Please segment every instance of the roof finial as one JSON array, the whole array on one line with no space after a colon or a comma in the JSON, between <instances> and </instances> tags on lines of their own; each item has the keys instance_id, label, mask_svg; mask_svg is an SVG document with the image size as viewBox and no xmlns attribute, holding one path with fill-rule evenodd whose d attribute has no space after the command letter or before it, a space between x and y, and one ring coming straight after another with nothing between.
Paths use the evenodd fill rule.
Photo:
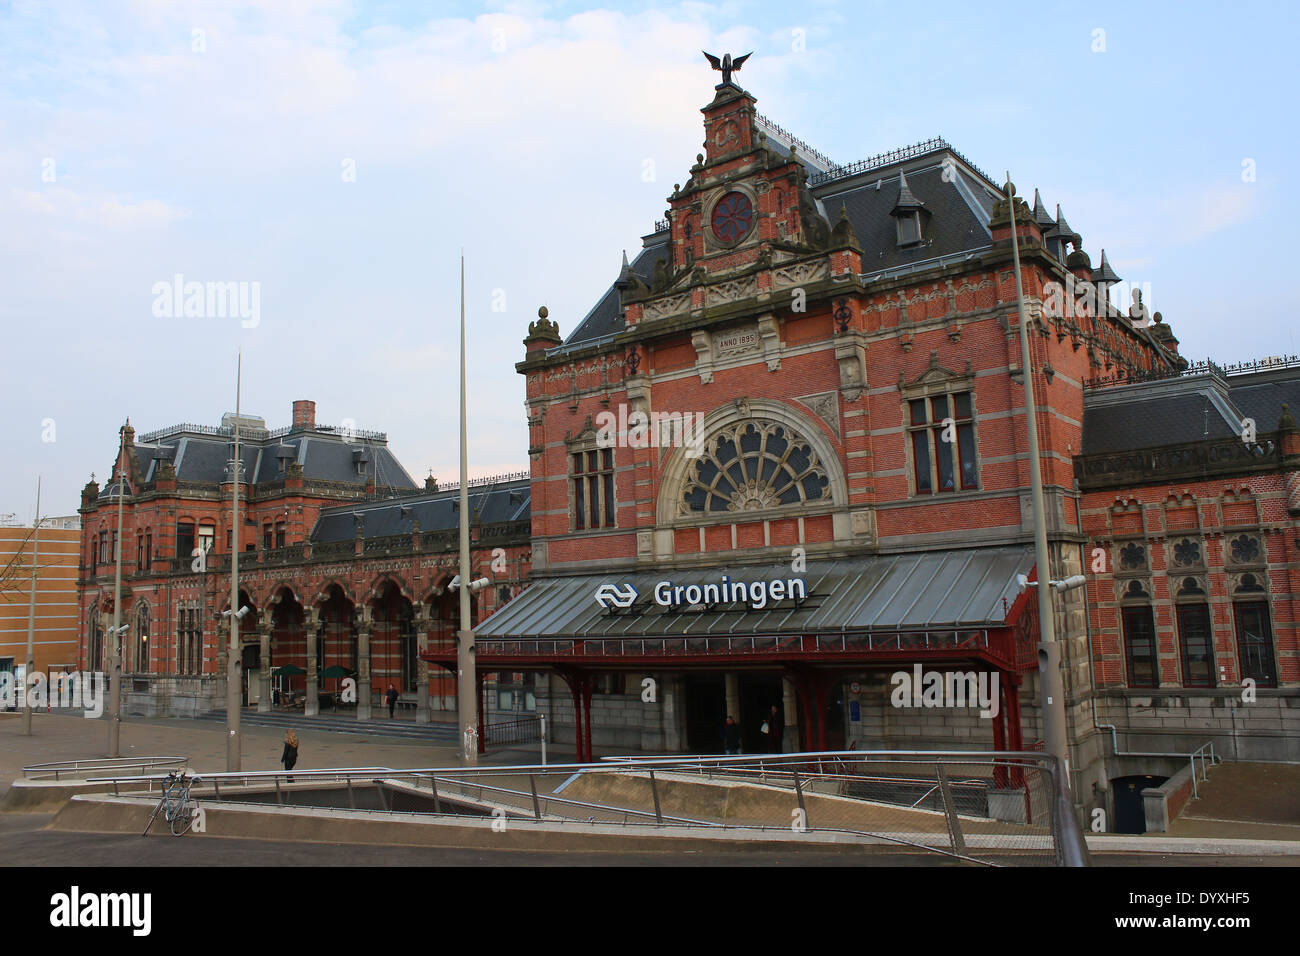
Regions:
<instances>
[{"instance_id":1,"label":"roof finial","mask_svg":"<svg viewBox=\"0 0 1300 956\"><path fill-rule=\"evenodd\" d=\"M715 71L721 71L723 75L722 83L717 88L732 85L731 77L732 71L739 71L745 61L752 53L748 53L733 60L730 54L726 54L720 59L706 51L702 51Z\"/></svg>"}]
</instances>

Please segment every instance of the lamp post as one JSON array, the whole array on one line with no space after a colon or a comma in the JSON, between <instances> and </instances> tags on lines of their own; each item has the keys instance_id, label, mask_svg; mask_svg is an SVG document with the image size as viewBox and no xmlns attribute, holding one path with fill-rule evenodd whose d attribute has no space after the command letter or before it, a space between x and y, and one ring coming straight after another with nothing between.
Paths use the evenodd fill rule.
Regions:
<instances>
[{"instance_id":1,"label":"lamp post","mask_svg":"<svg viewBox=\"0 0 1300 956\"><path fill-rule=\"evenodd\" d=\"M1057 811L1066 824L1062 841L1070 865L1087 865L1088 852L1075 817L1070 789L1070 771L1063 686L1060 669L1060 647L1056 640L1050 587L1037 588L1040 634L1037 650L1043 718L1043 735L1045 751L1057 758L1060 771L1056 789ZM1015 190L1008 171L1005 189L1011 228L1011 240L1018 312L1022 371L1028 434L1036 565L1040 582L1050 579L1050 555L1047 542L1045 510L1027 320L1023 295L1018 236L1015 214Z\"/></svg>"},{"instance_id":2,"label":"lamp post","mask_svg":"<svg viewBox=\"0 0 1300 956\"><path fill-rule=\"evenodd\" d=\"M460 628L458 635L458 677L457 682L458 720L462 730L462 759L465 766L477 765L478 733L475 651L470 602L470 561L467 474L467 416L464 259L462 252L461 263L460 365L460 467L459 510L460 577L459 600Z\"/></svg>"},{"instance_id":3,"label":"lamp post","mask_svg":"<svg viewBox=\"0 0 1300 956\"><path fill-rule=\"evenodd\" d=\"M41 523L40 510L40 488L41 480L38 475L38 483L36 503L36 514L33 530L33 549L29 595L29 608L24 675L25 690L24 697L24 735L31 735L31 702L30 687L34 672L34 643L35 601L37 581L37 569L39 550L39 528Z\"/></svg>"},{"instance_id":4,"label":"lamp post","mask_svg":"<svg viewBox=\"0 0 1300 956\"><path fill-rule=\"evenodd\" d=\"M241 714L241 660L239 637L239 622L245 611L239 607L238 589L239 534L241 525L239 510L240 460L239 443L240 391L242 371L242 349L237 356L237 391L234 430L234 449L232 467L231 582L230 608L226 613L229 618L229 641L227 667L227 772L241 771L242 741L240 730Z\"/></svg>"},{"instance_id":5,"label":"lamp post","mask_svg":"<svg viewBox=\"0 0 1300 956\"><path fill-rule=\"evenodd\" d=\"M115 588L113 626L108 635L110 644L108 756L116 758L120 756L121 665L122 635L126 628L121 622L121 599L123 524L123 506L125 491L125 481L119 456L116 479L118 504L117 527L115 545Z\"/></svg>"}]
</instances>

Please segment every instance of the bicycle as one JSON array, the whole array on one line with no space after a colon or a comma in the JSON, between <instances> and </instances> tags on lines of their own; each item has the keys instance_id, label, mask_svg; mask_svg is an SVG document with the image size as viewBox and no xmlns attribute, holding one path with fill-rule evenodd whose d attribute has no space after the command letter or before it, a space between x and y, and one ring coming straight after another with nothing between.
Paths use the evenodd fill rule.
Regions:
<instances>
[{"instance_id":1,"label":"bicycle","mask_svg":"<svg viewBox=\"0 0 1300 956\"><path fill-rule=\"evenodd\" d=\"M190 829L194 820L194 811L198 806L197 801L191 801L190 792L191 788L200 778L196 775L179 772L168 772L162 784L162 797L151 815L142 835L146 836L160 812L168 823L173 836L181 836Z\"/></svg>"}]
</instances>

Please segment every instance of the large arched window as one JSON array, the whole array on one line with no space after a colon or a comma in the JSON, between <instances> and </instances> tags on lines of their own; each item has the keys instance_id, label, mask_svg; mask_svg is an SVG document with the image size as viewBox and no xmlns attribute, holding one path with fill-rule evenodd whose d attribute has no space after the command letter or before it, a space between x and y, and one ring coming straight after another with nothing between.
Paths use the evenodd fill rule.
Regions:
<instances>
[{"instance_id":1,"label":"large arched window","mask_svg":"<svg viewBox=\"0 0 1300 956\"><path fill-rule=\"evenodd\" d=\"M688 465L681 500L683 513L708 514L771 509L830 498L829 478L811 445L787 426L770 420L752 419L724 427L710 438L697 458Z\"/></svg>"}]
</instances>

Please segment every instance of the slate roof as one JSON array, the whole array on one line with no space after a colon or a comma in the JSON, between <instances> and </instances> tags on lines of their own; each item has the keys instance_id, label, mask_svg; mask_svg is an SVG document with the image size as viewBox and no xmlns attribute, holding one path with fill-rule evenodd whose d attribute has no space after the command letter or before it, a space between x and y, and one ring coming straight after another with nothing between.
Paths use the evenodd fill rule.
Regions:
<instances>
[{"instance_id":1,"label":"slate roof","mask_svg":"<svg viewBox=\"0 0 1300 956\"><path fill-rule=\"evenodd\" d=\"M1208 372L1151 382L1085 391L1084 403L1082 455L1105 454L1240 436L1244 418L1253 418L1258 433L1275 431L1285 402L1294 416L1300 408L1300 368L1287 368L1224 377Z\"/></svg>"},{"instance_id":2,"label":"slate roof","mask_svg":"<svg viewBox=\"0 0 1300 956\"><path fill-rule=\"evenodd\" d=\"M276 437L245 437L241 431L240 456L243 473L256 484L282 479L288 462L302 464L304 479L351 483L362 488L370 477L377 486L412 491L419 487L382 440L363 438L345 441L342 435L303 430ZM219 483L226 479L226 464L232 453L233 440L230 436L209 434L198 430L174 429L163 438L135 443L135 454L143 481L153 481L163 460L171 460L179 481ZM359 471L354 455L360 450L366 457L364 469ZM282 459L278 454L282 449L290 454Z\"/></svg>"},{"instance_id":3,"label":"slate roof","mask_svg":"<svg viewBox=\"0 0 1300 956\"><path fill-rule=\"evenodd\" d=\"M988 226L998 194L996 188L969 170L965 162L954 162L955 176L944 182L942 162L951 155L947 149L940 148L862 173L833 177L810 189L829 226L837 221L841 205L845 206L853 229L864 250L864 268L868 274L906 267L939 257L981 250L991 246L991 233ZM560 350L570 350L623 330L619 292L613 281L588 314L567 337ZM900 249L897 244L897 224L890 212L915 205L925 209L924 242ZM643 237L644 247L630 263L633 272L651 285L655 260L668 257L666 230ZM768 144L787 154L785 146L769 136ZM805 163L811 173L819 172L818 167ZM610 270L615 280L620 271Z\"/></svg>"},{"instance_id":4,"label":"slate roof","mask_svg":"<svg viewBox=\"0 0 1300 956\"><path fill-rule=\"evenodd\" d=\"M454 530L459 528L458 489L447 489L420 495L405 495L397 499L366 504L348 504L322 510L310 537L313 544L351 540L355 537L357 516L361 519L363 538L368 539L411 533L418 519L422 533ZM469 488L468 493L470 514L478 513L477 523L488 524L530 520L530 478L524 477Z\"/></svg>"},{"instance_id":5,"label":"slate roof","mask_svg":"<svg viewBox=\"0 0 1300 956\"><path fill-rule=\"evenodd\" d=\"M944 182L942 164L934 158L927 166L884 173L879 177L844 188L844 183L831 183L820 197L824 203L831 222L838 218L840 207L844 206L863 251L863 268L868 275L878 272L964 252L974 252L991 246L991 233L988 227L994 200L987 192L987 188L959 167L952 182ZM925 241L916 245L899 248L896 219L891 215L902 195L909 197L908 202L920 202L929 215L924 217L923 234ZM900 179L906 178L905 195ZM987 203L980 202L982 192Z\"/></svg>"},{"instance_id":6,"label":"slate roof","mask_svg":"<svg viewBox=\"0 0 1300 956\"><path fill-rule=\"evenodd\" d=\"M624 330L619 290L612 284L583 320L566 339L562 348L575 347ZM648 284L652 284L654 264L660 258L667 259L668 232L664 231L645 238L645 247L630 261L631 271Z\"/></svg>"}]
</instances>

